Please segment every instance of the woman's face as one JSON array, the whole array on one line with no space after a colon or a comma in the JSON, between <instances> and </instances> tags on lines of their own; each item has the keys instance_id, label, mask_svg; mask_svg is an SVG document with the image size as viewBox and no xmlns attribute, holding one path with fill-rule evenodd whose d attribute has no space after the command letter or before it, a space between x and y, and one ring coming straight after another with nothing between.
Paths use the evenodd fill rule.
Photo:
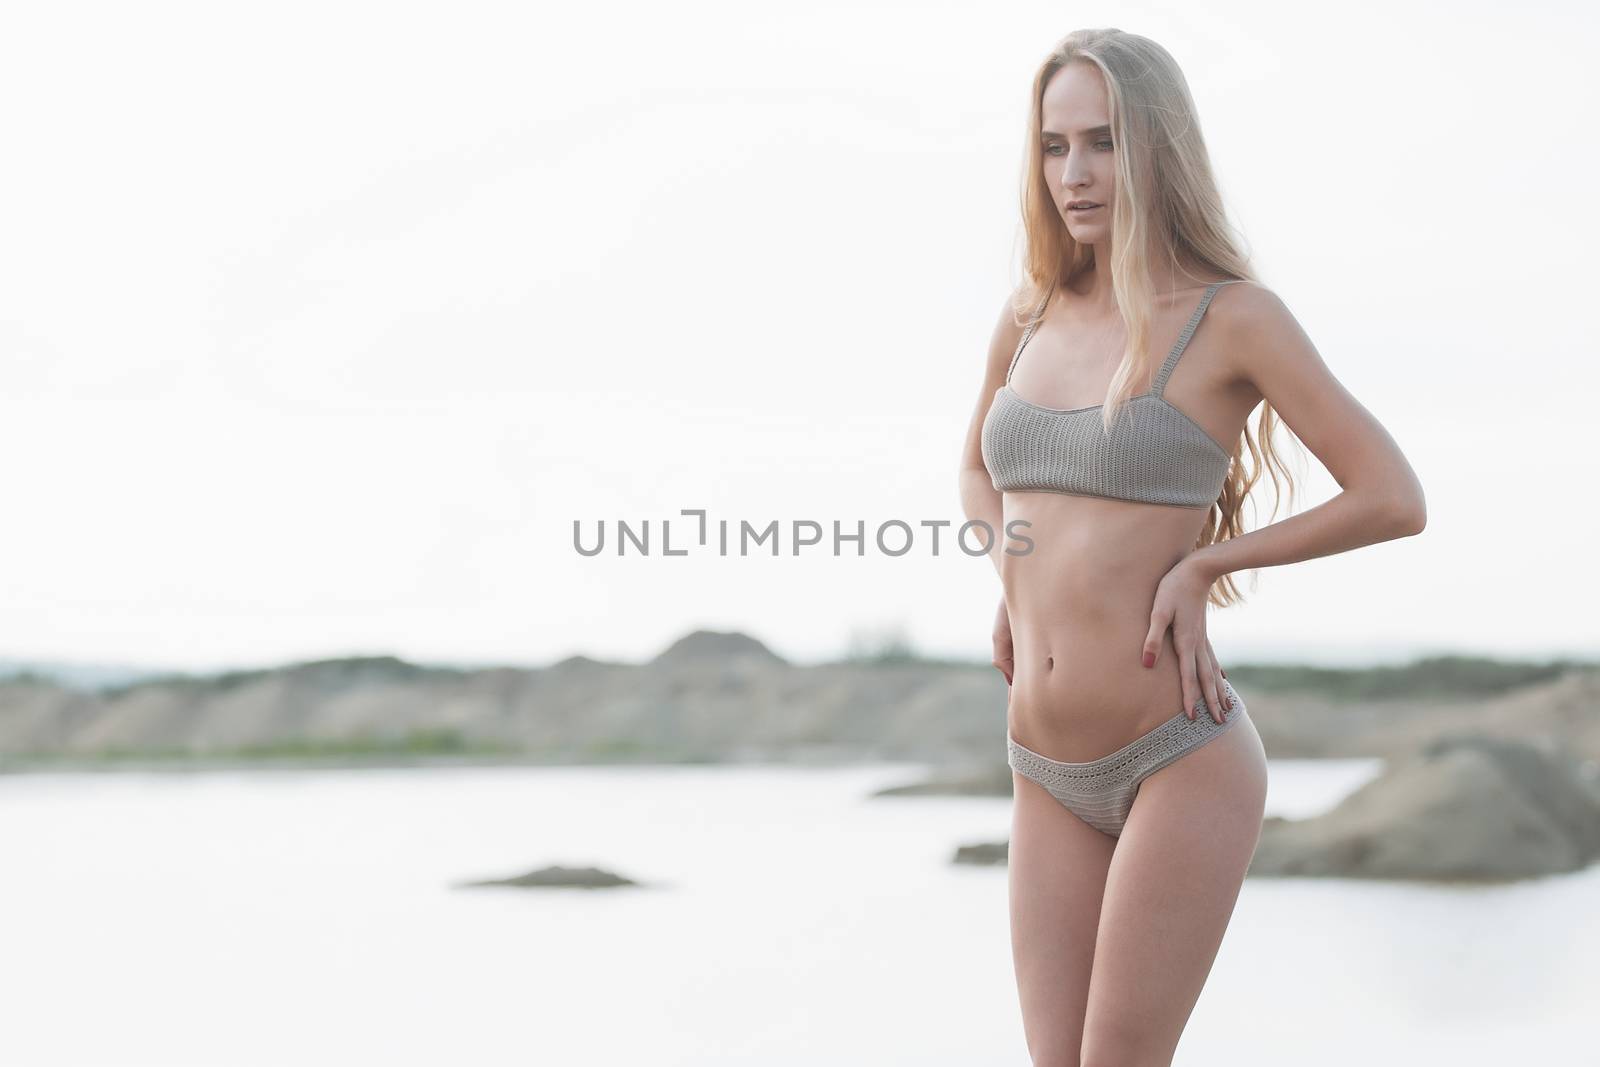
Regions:
<instances>
[{"instance_id":1,"label":"woman's face","mask_svg":"<svg viewBox=\"0 0 1600 1067\"><path fill-rule=\"evenodd\" d=\"M1041 102L1043 171L1047 186L1073 239L1084 244L1110 243L1111 219L1116 190L1115 147L1111 141L1109 101L1101 71L1091 62L1076 61L1057 71L1045 86ZM1098 205L1084 209L1068 208L1075 200Z\"/></svg>"}]
</instances>

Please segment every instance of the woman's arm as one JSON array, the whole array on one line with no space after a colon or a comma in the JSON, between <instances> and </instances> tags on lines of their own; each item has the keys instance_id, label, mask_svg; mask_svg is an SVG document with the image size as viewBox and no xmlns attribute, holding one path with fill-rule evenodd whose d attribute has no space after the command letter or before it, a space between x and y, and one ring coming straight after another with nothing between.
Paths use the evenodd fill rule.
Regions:
<instances>
[{"instance_id":1,"label":"woman's arm","mask_svg":"<svg viewBox=\"0 0 1600 1067\"><path fill-rule=\"evenodd\" d=\"M1004 382L1016 345L1020 342L1021 329L1014 321L1009 297L1003 306L991 337L982 384L963 447L959 475L959 492L964 514L968 520L986 522L994 534L988 555L998 571L1006 542L1003 520L1002 493L994 488L992 477L984 462L981 449L982 425L996 392Z\"/></svg>"},{"instance_id":2,"label":"woman's arm","mask_svg":"<svg viewBox=\"0 0 1600 1067\"><path fill-rule=\"evenodd\" d=\"M1420 482L1400 449L1381 424L1335 378L1293 315L1275 294L1257 284L1229 285L1231 298L1212 307L1228 340L1222 346L1239 377L1250 382L1334 477L1342 491L1327 502L1254 531L1198 549L1186 560L1213 581L1229 572L1297 562L1420 533L1426 525L1426 505Z\"/></svg>"}]
</instances>

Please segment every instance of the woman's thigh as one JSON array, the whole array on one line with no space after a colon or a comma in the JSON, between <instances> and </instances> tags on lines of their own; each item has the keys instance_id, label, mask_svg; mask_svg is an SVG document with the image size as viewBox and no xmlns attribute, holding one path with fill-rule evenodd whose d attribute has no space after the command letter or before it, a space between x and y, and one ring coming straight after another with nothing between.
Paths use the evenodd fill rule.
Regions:
<instances>
[{"instance_id":1,"label":"woman's thigh","mask_svg":"<svg viewBox=\"0 0 1600 1067\"><path fill-rule=\"evenodd\" d=\"M1116 841L1081 821L1037 783L1013 771L1014 796L1011 834L1008 849L1008 884L1013 957L1027 1045L1035 1065L1077 1065L1106 876Z\"/></svg>"},{"instance_id":2,"label":"woman's thigh","mask_svg":"<svg viewBox=\"0 0 1600 1067\"><path fill-rule=\"evenodd\" d=\"M1082 1064L1168 1065L1214 961L1260 835L1267 783L1266 759L1258 733L1246 714L1234 727L1143 780L1108 870L1085 1020Z\"/></svg>"}]
</instances>

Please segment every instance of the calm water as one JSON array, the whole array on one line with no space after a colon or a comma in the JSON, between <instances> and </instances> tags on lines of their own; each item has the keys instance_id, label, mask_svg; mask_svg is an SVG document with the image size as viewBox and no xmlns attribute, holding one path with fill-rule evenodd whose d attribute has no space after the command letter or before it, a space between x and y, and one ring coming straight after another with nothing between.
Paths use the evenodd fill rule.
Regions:
<instances>
[{"instance_id":1,"label":"calm water","mask_svg":"<svg viewBox=\"0 0 1600 1067\"><path fill-rule=\"evenodd\" d=\"M1009 799L866 799L872 788L917 779L919 768L881 765L846 769L666 767L68 774L0 776L0 827L5 845L0 973L8 1067L51 1065L579 1064L592 1065L1026 1065L1008 945L1005 870L950 865L956 846L1008 835ZM1443 890L1337 881L1247 881L1228 934L1175 1061L1187 1065L1600 1062L1581 1013L1596 1003L1600 869L1517 887ZM1375 770L1374 763L1273 761L1270 812L1300 816L1325 808ZM656 888L596 892L450 888L455 880L505 876L550 863L605 866Z\"/></svg>"}]
</instances>

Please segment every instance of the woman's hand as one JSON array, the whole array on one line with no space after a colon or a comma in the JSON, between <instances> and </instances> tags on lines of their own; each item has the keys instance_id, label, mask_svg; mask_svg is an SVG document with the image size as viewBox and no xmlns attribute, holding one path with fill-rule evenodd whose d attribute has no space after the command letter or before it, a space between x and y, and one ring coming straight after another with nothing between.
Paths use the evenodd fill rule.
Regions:
<instances>
[{"instance_id":1,"label":"woman's hand","mask_svg":"<svg viewBox=\"0 0 1600 1067\"><path fill-rule=\"evenodd\" d=\"M1001 671L1008 685L1011 685L1014 672L1013 645L1007 605L1002 596L995 622L993 634L993 654L992 665Z\"/></svg>"},{"instance_id":2,"label":"woman's hand","mask_svg":"<svg viewBox=\"0 0 1600 1067\"><path fill-rule=\"evenodd\" d=\"M1187 555L1163 577L1156 591L1149 630L1143 648L1144 667L1153 667L1163 646L1165 633L1170 627L1177 656L1184 702L1183 712L1193 721L1196 717L1195 706L1202 693L1216 723L1224 722L1224 709L1232 706L1221 679L1225 677L1206 634L1206 599L1213 580Z\"/></svg>"}]
</instances>

